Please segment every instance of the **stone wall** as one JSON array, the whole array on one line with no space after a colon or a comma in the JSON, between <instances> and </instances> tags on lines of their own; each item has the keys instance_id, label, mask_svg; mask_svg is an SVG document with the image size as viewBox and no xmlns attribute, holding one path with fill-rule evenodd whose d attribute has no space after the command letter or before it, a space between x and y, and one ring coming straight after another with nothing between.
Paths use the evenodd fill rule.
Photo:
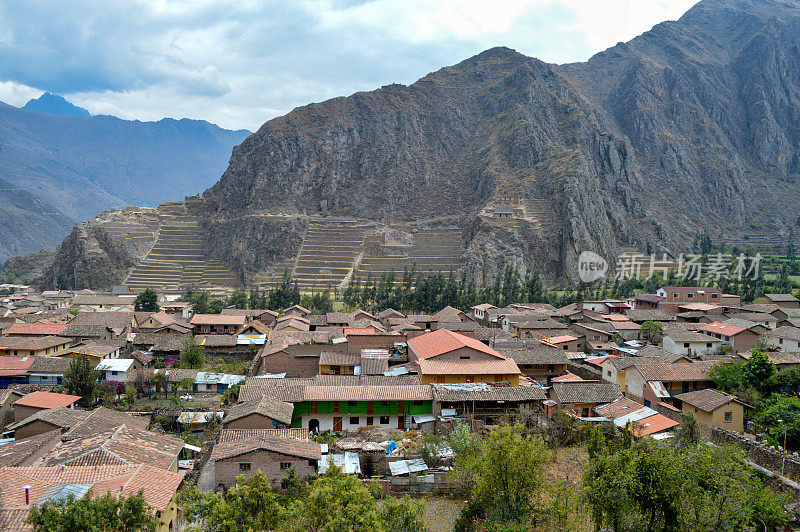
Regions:
<instances>
[{"instance_id":1,"label":"stone wall","mask_svg":"<svg viewBox=\"0 0 800 532\"><path fill-rule=\"evenodd\" d=\"M729 443L737 445L744 450L751 461L763 468L770 471L780 473L782 468L783 452L772 447L749 439L739 434L715 427L711 427L711 441L718 444ZM800 457L795 453L787 453L783 476L795 482L800 482Z\"/></svg>"}]
</instances>

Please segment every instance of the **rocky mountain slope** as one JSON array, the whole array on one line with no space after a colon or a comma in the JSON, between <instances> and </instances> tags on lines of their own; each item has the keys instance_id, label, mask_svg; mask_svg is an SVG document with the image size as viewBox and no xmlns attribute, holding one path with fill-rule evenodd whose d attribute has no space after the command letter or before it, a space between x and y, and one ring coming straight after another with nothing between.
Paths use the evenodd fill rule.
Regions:
<instances>
[{"instance_id":1,"label":"rocky mountain slope","mask_svg":"<svg viewBox=\"0 0 800 532\"><path fill-rule=\"evenodd\" d=\"M0 228L4 236L0 240L0 265L9 256L45 249L52 249L69 233L75 223L91 218L102 211L132 205L153 205L193 194L214 182L227 164L233 146L241 141L249 132L225 130L204 121L167 119L156 122L127 121L108 116L56 116L0 103L0 195L3 201L5 216L0 217ZM30 106L51 110L53 102L50 98Z\"/></svg>"},{"instance_id":2,"label":"rocky mountain slope","mask_svg":"<svg viewBox=\"0 0 800 532\"><path fill-rule=\"evenodd\" d=\"M584 63L553 66L504 48L496 48L431 74L409 86L395 85L303 107L270 121L234 149L229 166L218 183L204 193L202 215L211 254L224 261L246 281L253 270L259 239L269 242L280 229L272 217L270 232L259 234L260 215L283 216L289 225L294 218L312 215L354 217L391 225L392 221L457 224L463 237L462 270L488 280L509 260L523 270L538 269L550 277L572 276L576 254L589 249L611 258L627 245L651 252L681 252L702 228L729 242L753 242L765 246L783 243L798 220L800 159L800 3L786 0L703 0L677 21L661 23L640 37L600 53ZM507 203L512 197L520 214L513 223L495 223L491 217L492 206ZM55 259L54 271L70 267L70 260ZM247 247L229 235L249 234Z\"/></svg>"}]
</instances>

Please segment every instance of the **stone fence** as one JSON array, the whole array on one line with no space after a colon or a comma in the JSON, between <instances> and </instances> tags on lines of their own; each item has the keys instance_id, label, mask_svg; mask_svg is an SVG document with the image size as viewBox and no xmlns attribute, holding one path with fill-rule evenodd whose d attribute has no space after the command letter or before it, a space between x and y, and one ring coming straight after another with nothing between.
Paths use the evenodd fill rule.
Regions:
<instances>
[{"instance_id":1,"label":"stone fence","mask_svg":"<svg viewBox=\"0 0 800 532\"><path fill-rule=\"evenodd\" d=\"M716 427L711 427L711 441L718 444L729 443L735 444L744 450L749 460L758 466L779 476L783 465L783 452L767 444L754 441L739 434ZM784 472L782 476L796 483L800 482L800 458L797 453L786 453Z\"/></svg>"}]
</instances>

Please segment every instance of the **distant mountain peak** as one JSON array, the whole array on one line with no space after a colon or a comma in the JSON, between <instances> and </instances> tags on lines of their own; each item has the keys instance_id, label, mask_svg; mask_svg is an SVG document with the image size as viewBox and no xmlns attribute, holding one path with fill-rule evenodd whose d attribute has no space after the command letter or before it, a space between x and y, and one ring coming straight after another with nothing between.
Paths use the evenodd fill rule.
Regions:
<instances>
[{"instance_id":1,"label":"distant mountain peak","mask_svg":"<svg viewBox=\"0 0 800 532\"><path fill-rule=\"evenodd\" d=\"M74 117L91 116L91 113L87 110L74 105L62 97L49 92L45 92L39 98L29 100L23 109L30 110L55 116Z\"/></svg>"}]
</instances>

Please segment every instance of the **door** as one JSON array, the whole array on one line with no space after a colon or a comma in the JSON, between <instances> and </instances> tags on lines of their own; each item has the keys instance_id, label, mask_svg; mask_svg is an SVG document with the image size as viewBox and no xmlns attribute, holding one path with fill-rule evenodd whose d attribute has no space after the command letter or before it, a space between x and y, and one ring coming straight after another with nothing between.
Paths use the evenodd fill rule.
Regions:
<instances>
[{"instance_id":1,"label":"door","mask_svg":"<svg viewBox=\"0 0 800 532\"><path fill-rule=\"evenodd\" d=\"M405 430L405 415L401 413L398 417L398 426L397 428L401 430Z\"/></svg>"},{"instance_id":2,"label":"door","mask_svg":"<svg viewBox=\"0 0 800 532\"><path fill-rule=\"evenodd\" d=\"M374 423L374 418L370 416L368 416L367 419L367 424L368 426L372 426Z\"/></svg>"},{"instance_id":3,"label":"door","mask_svg":"<svg viewBox=\"0 0 800 532\"><path fill-rule=\"evenodd\" d=\"M342 417L334 417L333 421L333 425L334 431L342 431Z\"/></svg>"}]
</instances>

